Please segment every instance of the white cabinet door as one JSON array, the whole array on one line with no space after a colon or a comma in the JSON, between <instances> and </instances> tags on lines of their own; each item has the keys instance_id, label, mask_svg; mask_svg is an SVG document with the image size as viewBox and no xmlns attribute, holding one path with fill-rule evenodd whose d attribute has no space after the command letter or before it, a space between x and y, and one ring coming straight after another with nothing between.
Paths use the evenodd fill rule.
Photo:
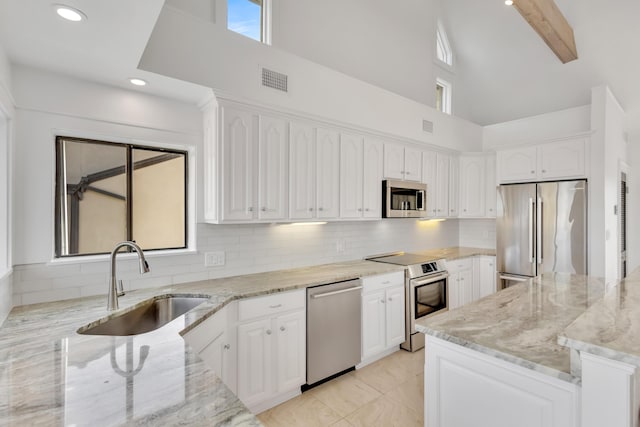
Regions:
<instances>
[{"instance_id":1,"label":"white cabinet door","mask_svg":"<svg viewBox=\"0 0 640 427\"><path fill-rule=\"evenodd\" d=\"M525 147L521 148L502 150L497 153L497 159L500 182L507 182L533 180L537 177L537 151L536 147Z\"/></svg>"},{"instance_id":2,"label":"white cabinet door","mask_svg":"<svg viewBox=\"0 0 640 427\"><path fill-rule=\"evenodd\" d=\"M337 132L319 128L317 131L316 145L317 149L317 197L316 205L317 209L317 217L325 219L338 218L340 213L339 209L340 195L340 138Z\"/></svg>"},{"instance_id":3,"label":"white cabinet door","mask_svg":"<svg viewBox=\"0 0 640 427\"><path fill-rule=\"evenodd\" d=\"M362 359L364 360L385 350L385 340L386 336L385 329L385 293L383 289L379 291L363 294L362 299Z\"/></svg>"},{"instance_id":4,"label":"white cabinet door","mask_svg":"<svg viewBox=\"0 0 640 427\"><path fill-rule=\"evenodd\" d=\"M254 192L257 166L256 156L258 120L257 115L227 107L221 108L223 128L222 132L223 162L222 166L223 192L224 205L222 211L222 221L248 221L254 219L255 211L255 196Z\"/></svg>"},{"instance_id":5,"label":"white cabinet door","mask_svg":"<svg viewBox=\"0 0 640 427\"><path fill-rule=\"evenodd\" d=\"M460 217L485 217L485 156L462 156L460 160Z\"/></svg>"},{"instance_id":6,"label":"white cabinet door","mask_svg":"<svg viewBox=\"0 0 640 427\"><path fill-rule=\"evenodd\" d=\"M485 198L486 217L492 218L496 218L497 200L496 161L496 158L494 154L490 154L486 156L486 161L485 165L486 169Z\"/></svg>"},{"instance_id":7,"label":"white cabinet door","mask_svg":"<svg viewBox=\"0 0 640 427\"><path fill-rule=\"evenodd\" d=\"M288 141L287 124L286 120L264 116L260 116L259 157L258 202L259 206L258 219L284 219L287 215L287 185L288 155Z\"/></svg>"},{"instance_id":8,"label":"white cabinet door","mask_svg":"<svg viewBox=\"0 0 640 427\"><path fill-rule=\"evenodd\" d=\"M280 316L275 319L274 335L276 336L277 374L276 388L278 392L282 392L290 390L300 386L306 382L306 342L305 338L306 334L305 311L299 311L289 314Z\"/></svg>"},{"instance_id":9,"label":"white cabinet door","mask_svg":"<svg viewBox=\"0 0 640 427\"><path fill-rule=\"evenodd\" d=\"M384 146L384 178L403 180L405 174L404 163L405 159L404 154L404 147L398 144L390 143L386 143Z\"/></svg>"},{"instance_id":10,"label":"white cabinet door","mask_svg":"<svg viewBox=\"0 0 640 427\"><path fill-rule=\"evenodd\" d=\"M381 185L383 177L383 142L368 138L364 141L363 175L363 217L368 218L381 218L382 214L382 194Z\"/></svg>"},{"instance_id":11,"label":"white cabinet door","mask_svg":"<svg viewBox=\"0 0 640 427\"><path fill-rule=\"evenodd\" d=\"M586 142L584 139L545 144L538 147L538 170L540 179L553 179L577 177L583 177L586 175L585 164L585 148Z\"/></svg>"},{"instance_id":12,"label":"white cabinet door","mask_svg":"<svg viewBox=\"0 0 640 427\"><path fill-rule=\"evenodd\" d=\"M426 200L427 216L432 217L438 217L437 192L438 192L437 181L438 176L437 171L437 156L436 152L426 151L422 153L422 182L427 185L426 196Z\"/></svg>"},{"instance_id":13,"label":"white cabinet door","mask_svg":"<svg viewBox=\"0 0 640 427\"><path fill-rule=\"evenodd\" d=\"M224 346L228 345L226 340L227 336L226 331L222 331L221 333L214 337L212 341L199 352L199 355L208 367L211 368L224 382L223 373L224 373L223 362Z\"/></svg>"},{"instance_id":14,"label":"white cabinet door","mask_svg":"<svg viewBox=\"0 0 640 427\"><path fill-rule=\"evenodd\" d=\"M411 181L421 181L422 175L422 151L417 149L409 148L404 148L404 179Z\"/></svg>"},{"instance_id":15,"label":"white cabinet door","mask_svg":"<svg viewBox=\"0 0 640 427\"><path fill-rule=\"evenodd\" d=\"M449 212L449 191L450 169L450 160L449 156L437 153L436 182L437 187L436 192L436 217L447 217Z\"/></svg>"},{"instance_id":16,"label":"white cabinet door","mask_svg":"<svg viewBox=\"0 0 640 427\"><path fill-rule=\"evenodd\" d=\"M496 292L496 276L495 257L480 257L479 292L479 297L481 298L492 294Z\"/></svg>"},{"instance_id":17,"label":"white cabinet door","mask_svg":"<svg viewBox=\"0 0 640 427\"><path fill-rule=\"evenodd\" d=\"M452 218L457 218L459 215L459 179L460 175L459 166L459 158L455 156L451 156L449 165L450 169L448 186L449 190L449 205L448 216Z\"/></svg>"},{"instance_id":18,"label":"white cabinet door","mask_svg":"<svg viewBox=\"0 0 640 427\"><path fill-rule=\"evenodd\" d=\"M473 269L466 269L458 272L459 282L459 302L461 306L468 304L474 301L473 282Z\"/></svg>"},{"instance_id":19,"label":"white cabinet door","mask_svg":"<svg viewBox=\"0 0 640 427\"><path fill-rule=\"evenodd\" d=\"M447 288L448 292L447 301L448 309L451 310L457 308L462 305L460 301L461 301L461 291L460 276L457 272L455 273L450 273L448 280L448 284Z\"/></svg>"},{"instance_id":20,"label":"white cabinet door","mask_svg":"<svg viewBox=\"0 0 640 427\"><path fill-rule=\"evenodd\" d=\"M405 341L405 291L404 284L387 289L385 293L386 295L386 346L387 348L401 344Z\"/></svg>"},{"instance_id":21,"label":"white cabinet door","mask_svg":"<svg viewBox=\"0 0 640 427\"><path fill-rule=\"evenodd\" d=\"M248 406L268 398L271 393L272 369L272 333L272 319L264 319L238 326L238 397Z\"/></svg>"},{"instance_id":22,"label":"white cabinet door","mask_svg":"<svg viewBox=\"0 0 640 427\"><path fill-rule=\"evenodd\" d=\"M293 219L309 219L315 217L316 201L316 156L315 133L314 129L310 126L291 122L290 129L289 160L289 216Z\"/></svg>"},{"instance_id":23,"label":"white cabinet door","mask_svg":"<svg viewBox=\"0 0 640 427\"><path fill-rule=\"evenodd\" d=\"M363 137L349 134L340 134L340 218L359 218L363 216Z\"/></svg>"}]
</instances>

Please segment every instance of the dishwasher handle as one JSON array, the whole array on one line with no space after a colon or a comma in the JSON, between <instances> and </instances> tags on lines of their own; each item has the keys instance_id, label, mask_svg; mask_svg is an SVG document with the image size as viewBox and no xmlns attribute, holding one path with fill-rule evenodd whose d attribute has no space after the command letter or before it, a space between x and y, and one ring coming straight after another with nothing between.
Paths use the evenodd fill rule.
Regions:
<instances>
[{"instance_id":1,"label":"dishwasher handle","mask_svg":"<svg viewBox=\"0 0 640 427\"><path fill-rule=\"evenodd\" d=\"M321 298L330 296L344 293L353 291L358 290L363 288L363 286L356 286L354 287L348 288L340 290L327 292L319 294L316 294L309 296L313 299Z\"/></svg>"}]
</instances>

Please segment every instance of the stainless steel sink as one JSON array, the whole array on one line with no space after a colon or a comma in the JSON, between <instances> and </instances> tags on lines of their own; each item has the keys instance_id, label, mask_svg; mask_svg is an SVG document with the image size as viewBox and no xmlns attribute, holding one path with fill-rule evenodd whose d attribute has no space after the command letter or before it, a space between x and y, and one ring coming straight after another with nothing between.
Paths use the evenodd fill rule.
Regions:
<instances>
[{"instance_id":1,"label":"stainless steel sink","mask_svg":"<svg viewBox=\"0 0 640 427\"><path fill-rule=\"evenodd\" d=\"M77 330L78 334L92 335L127 336L141 334L155 330L168 323L204 302L208 301L208 298L199 297L167 296L155 299L132 310L112 318L95 326L87 325Z\"/></svg>"}]
</instances>

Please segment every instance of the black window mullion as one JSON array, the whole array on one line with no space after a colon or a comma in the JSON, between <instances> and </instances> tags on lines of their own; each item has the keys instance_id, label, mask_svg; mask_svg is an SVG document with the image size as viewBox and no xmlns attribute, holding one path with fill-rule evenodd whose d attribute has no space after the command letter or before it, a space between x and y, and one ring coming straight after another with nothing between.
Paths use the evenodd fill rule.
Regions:
<instances>
[{"instance_id":1,"label":"black window mullion","mask_svg":"<svg viewBox=\"0 0 640 427\"><path fill-rule=\"evenodd\" d=\"M133 223L132 219L133 203L133 199L132 195L133 191L133 151L131 145L127 145L126 184L126 190L127 194L126 203L126 208L127 236L127 240L133 241Z\"/></svg>"}]
</instances>

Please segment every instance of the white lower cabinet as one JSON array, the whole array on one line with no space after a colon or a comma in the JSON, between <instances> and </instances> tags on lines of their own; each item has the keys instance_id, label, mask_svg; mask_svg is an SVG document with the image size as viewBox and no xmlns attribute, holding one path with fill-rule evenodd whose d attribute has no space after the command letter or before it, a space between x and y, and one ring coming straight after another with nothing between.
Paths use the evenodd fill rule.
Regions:
<instances>
[{"instance_id":1,"label":"white lower cabinet","mask_svg":"<svg viewBox=\"0 0 640 427\"><path fill-rule=\"evenodd\" d=\"M300 386L306 382L306 333L305 290L298 290L239 301L238 348L238 396L249 409L257 413L283 402L300 393Z\"/></svg>"},{"instance_id":2,"label":"white lower cabinet","mask_svg":"<svg viewBox=\"0 0 640 427\"><path fill-rule=\"evenodd\" d=\"M237 392L237 349L235 329L236 303L232 302L204 321L195 328L183 336L185 340L196 352L210 369L235 393Z\"/></svg>"},{"instance_id":3,"label":"white lower cabinet","mask_svg":"<svg viewBox=\"0 0 640 427\"><path fill-rule=\"evenodd\" d=\"M395 348L405 340L405 295L404 272L395 272L376 276L362 278L363 289L362 300L362 359L364 364L369 363Z\"/></svg>"},{"instance_id":4,"label":"white lower cabinet","mask_svg":"<svg viewBox=\"0 0 640 427\"><path fill-rule=\"evenodd\" d=\"M447 261L447 269L449 274L448 283L448 309L454 309L475 301L481 298L496 292L495 256L475 256L471 257Z\"/></svg>"}]
</instances>

